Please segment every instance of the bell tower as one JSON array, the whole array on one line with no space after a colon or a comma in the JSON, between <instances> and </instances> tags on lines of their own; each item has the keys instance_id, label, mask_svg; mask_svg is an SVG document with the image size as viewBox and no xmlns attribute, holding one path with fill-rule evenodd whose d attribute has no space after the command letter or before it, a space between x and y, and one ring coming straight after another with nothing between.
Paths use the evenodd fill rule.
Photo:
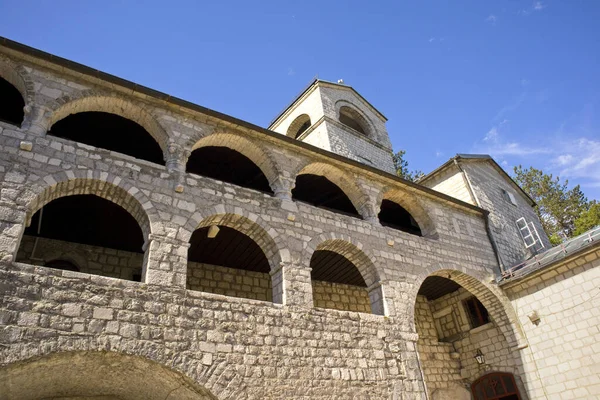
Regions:
<instances>
[{"instance_id":1,"label":"bell tower","mask_svg":"<svg viewBox=\"0 0 600 400\"><path fill-rule=\"evenodd\" d=\"M326 150L391 173L395 173L392 155L392 148L385 124L388 119L374 107L353 88L344 84L342 80L336 83L315 79L307 87L285 110L278 115L270 125L269 129Z\"/></svg>"}]
</instances>

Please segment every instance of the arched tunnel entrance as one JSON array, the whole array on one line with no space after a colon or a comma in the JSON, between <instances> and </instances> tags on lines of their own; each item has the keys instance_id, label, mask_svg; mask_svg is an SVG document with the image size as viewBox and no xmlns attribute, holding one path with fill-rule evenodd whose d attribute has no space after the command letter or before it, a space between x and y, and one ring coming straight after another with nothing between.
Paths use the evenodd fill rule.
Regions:
<instances>
[{"instance_id":1,"label":"arched tunnel entrance","mask_svg":"<svg viewBox=\"0 0 600 400\"><path fill-rule=\"evenodd\" d=\"M419 289L415 305L415 327L419 336L417 346L424 378L429 396L431 400L452 399L478 399L509 400L521 397L509 397L524 391L519 374L522 373L519 351L511 346L506 335L508 331L510 323L505 312L500 305L501 300L474 277L454 271L445 270L435 273L424 280ZM507 391L493 392L499 396L480 397L470 390L470 386L490 371L500 371L506 375L514 376L516 383ZM482 391L491 388L487 379L486 385ZM475 358L479 353L483 358ZM474 385L479 389L482 385Z\"/></svg>"},{"instance_id":2,"label":"arched tunnel entrance","mask_svg":"<svg viewBox=\"0 0 600 400\"><path fill-rule=\"evenodd\" d=\"M16 363L0 369L0 400L47 400L51 399L72 400L218 400L210 392L179 372L144 358L113 352L65 352L42 357L31 361Z\"/></svg>"}]
</instances>

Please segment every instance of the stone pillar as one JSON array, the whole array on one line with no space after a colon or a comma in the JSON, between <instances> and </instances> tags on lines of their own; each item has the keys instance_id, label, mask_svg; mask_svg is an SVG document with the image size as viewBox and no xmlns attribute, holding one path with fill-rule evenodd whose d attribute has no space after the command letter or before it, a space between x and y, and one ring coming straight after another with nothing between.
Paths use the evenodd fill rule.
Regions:
<instances>
[{"instance_id":1,"label":"stone pillar","mask_svg":"<svg viewBox=\"0 0 600 400\"><path fill-rule=\"evenodd\" d=\"M281 263L279 269L271 271L272 284L273 290L273 302L287 305L313 308L313 299L311 277L311 268L301 266L291 263Z\"/></svg>"},{"instance_id":2,"label":"stone pillar","mask_svg":"<svg viewBox=\"0 0 600 400\"><path fill-rule=\"evenodd\" d=\"M150 234L146 246L146 252L144 258L144 264L142 281L149 284L180 288L184 289L186 287L187 265L187 259L189 243L177 239Z\"/></svg>"},{"instance_id":3,"label":"stone pillar","mask_svg":"<svg viewBox=\"0 0 600 400\"><path fill-rule=\"evenodd\" d=\"M379 207L375 207L375 205L370 201L368 200L360 206L358 210L357 210L364 220L369 222L376 226L380 226L379 218L378 217L379 211Z\"/></svg>"},{"instance_id":4,"label":"stone pillar","mask_svg":"<svg viewBox=\"0 0 600 400\"><path fill-rule=\"evenodd\" d=\"M0 261L7 262L14 261L23 232L25 228L26 211L11 203L1 202L0 205Z\"/></svg>"},{"instance_id":5,"label":"stone pillar","mask_svg":"<svg viewBox=\"0 0 600 400\"><path fill-rule=\"evenodd\" d=\"M167 145L167 150L164 155L165 159L165 164L169 172L174 178L174 190L180 193L183 192L184 184L184 180L187 161L191 153L178 144L171 142Z\"/></svg>"},{"instance_id":6,"label":"stone pillar","mask_svg":"<svg viewBox=\"0 0 600 400\"><path fill-rule=\"evenodd\" d=\"M44 136L49 128L47 125L48 119L46 114L51 112L47 107L35 104L27 104L24 108L25 117L22 125L22 129L39 136Z\"/></svg>"},{"instance_id":7,"label":"stone pillar","mask_svg":"<svg viewBox=\"0 0 600 400\"><path fill-rule=\"evenodd\" d=\"M384 290L384 285L380 282L376 282L367 288L370 301L371 305L371 309L373 314L388 316L389 312L387 307Z\"/></svg>"},{"instance_id":8,"label":"stone pillar","mask_svg":"<svg viewBox=\"0 0 600 400\"><path fill-rule=\"evenodd\" d=\"M282 176L278 176L274 181L270 182L272 188L276 197L280 199L285 200L292 201L292 190L295 186L295 179L287 177Z\"/></svg>"},{"instance_id":9,"label":"stone pillar","mask_svg":"<svg viewBox=\"0 0 600 400\"><path fill-rule=\"evenodd\" d=\"M392 384L394 399L415 399L423 400L427 399L426 389L420 360L417 348L418 335L414 332L398 331L389 331L389 336L384 339L386 343L384 353L388 370L388 379Z\"/></svg>"}]
</instances>

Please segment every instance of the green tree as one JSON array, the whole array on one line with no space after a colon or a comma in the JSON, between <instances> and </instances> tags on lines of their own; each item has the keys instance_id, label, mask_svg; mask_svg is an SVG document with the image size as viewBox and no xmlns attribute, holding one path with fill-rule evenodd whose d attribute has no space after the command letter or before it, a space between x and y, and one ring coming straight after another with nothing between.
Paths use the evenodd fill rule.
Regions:
<instances>
[{"instance_id":1,"label":"green tree","mask_svg":"<svg viewBox=\"0 0 600 400\"><path fill-rule=\"evenodd\" d=\"M403 178L414 182L423 176L425 176L423 172L419 170L409 170L408 166L408 162L404 158L406 152L405 150L401 150L394 154L393 153L393 158L394 166L396 170L396 175Z\"/></svg>"},{"instance_id":2,"label":"green tree","mask_svg":"<svg viewBox=\"0 0 600 400\"><path fill-rule=\"evenodd\" d=\"M514 168L515 180L534 200L537 204L536 210L546 232L550 237L552 244L560 243L564 237L571 238L575 231L575 222L581 214L589 209L589 204L579 185L569 190L567 179L563 183L558 176L554 178L552 174L546 174L539 170L532 167L524 169L520 165Z\"/></svg>"},{"instance_id":3,"label":"green tree","mask_svg":"<svg viewBox=\"0 0 600 400\"><path fill-rule=\"evenodd\" d=\"M574 236L579 235L597 226L600 226L600 204L594 200L590 204L588 210L582 212L580 216L576 219L575 224L575 229L573 233Z\"/></svg>"}]
</instances>

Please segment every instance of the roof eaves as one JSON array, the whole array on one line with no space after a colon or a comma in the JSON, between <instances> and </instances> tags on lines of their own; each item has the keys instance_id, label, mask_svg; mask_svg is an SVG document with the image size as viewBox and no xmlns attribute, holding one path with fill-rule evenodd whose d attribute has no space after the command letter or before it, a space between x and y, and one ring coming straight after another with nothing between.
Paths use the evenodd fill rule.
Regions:
<instances>
[{"instance_id":1,"label":"roof eaves","mask_svg":"<svg viewBox=\"0 0 600 400\"><path fill-rule=\"evenodd\" d=\"M303 142L228 115L155 90L75 62L11 40L0 35L0 45L5 47L42 60L73 71L85 75L118 85L131 90L177 106L215 118L265 135L275 140L282 141L289 145L298 147L306 150L351 166L365 170L372 174L392 180L445 201L484 215L490 214L488 211L450 196L376 168Z\"/></svg>"},{"instance_id":2,"label":"roof eaves","mask_svg":"<svg viewBox=\"0 0 600 400\"><path fill-rule=\"evenodd\" d=\"M533 207L537 205L535 201L531 197L528 193L523 190L512 178L490 155L484 154L463 154L459 153L446 162L429 173L417 181L417 182L421 184L433 177L443 170L452 163L456 160L462 159L469 160L475 160L490 161L494 167L496 169L500 172L505 179L519 190L530 203L531 206Z\"/></svg>"}]
</instances>

